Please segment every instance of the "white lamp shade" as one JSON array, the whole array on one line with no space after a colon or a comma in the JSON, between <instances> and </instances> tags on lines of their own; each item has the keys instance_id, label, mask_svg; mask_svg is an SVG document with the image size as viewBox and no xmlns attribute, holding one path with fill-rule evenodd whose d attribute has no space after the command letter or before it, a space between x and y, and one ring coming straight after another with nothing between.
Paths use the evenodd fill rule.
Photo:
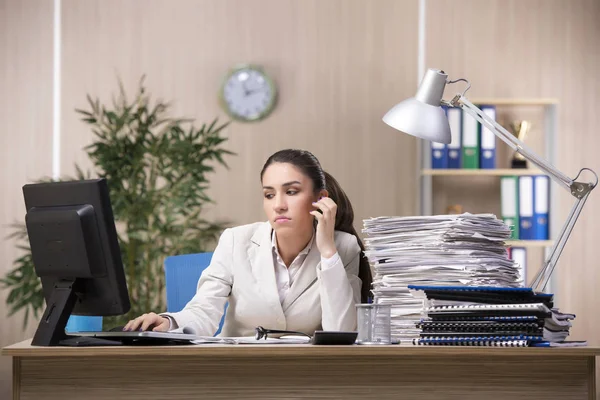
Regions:
<instances>
[{"instance_id":1,"label":"white lamp shade","mask_svg":"<svg viewBox=\"0 0 600 400\"><path fill-rule=\"evenodd\" d=\"M444 110L439 106L430 105L420 101L413 97L403 101L396 105L385 114L383 121L390 126L402 132L430 141L447 144L451 143L451 133L448 120Z\"/></svg>"}]
</instances>

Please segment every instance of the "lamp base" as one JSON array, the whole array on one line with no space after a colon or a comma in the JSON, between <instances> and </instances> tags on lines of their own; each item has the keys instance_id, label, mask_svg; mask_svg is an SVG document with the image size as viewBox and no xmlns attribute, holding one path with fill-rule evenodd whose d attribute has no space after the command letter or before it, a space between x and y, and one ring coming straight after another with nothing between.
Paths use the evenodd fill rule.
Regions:
<instances>
[{"instance_id":1,"label":"lamp base","mask_svg":"<svg viewBox=\"0 0 600 400\"><path fill-rule=\"evenodd\" d=\"M512 158L511 164L511 168L518 169L526 169L527 167L527 160L513 159Z\"/></svg>"}]
</instances>

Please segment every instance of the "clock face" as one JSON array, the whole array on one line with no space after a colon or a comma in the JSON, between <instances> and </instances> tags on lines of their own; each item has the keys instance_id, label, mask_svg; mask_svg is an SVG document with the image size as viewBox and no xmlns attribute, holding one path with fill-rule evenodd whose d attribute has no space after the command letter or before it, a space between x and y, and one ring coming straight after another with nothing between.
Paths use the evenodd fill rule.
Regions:
<instances>
[{"instance_id":1,"label":"clock face","mask_svg":"<svg viewBox=\"0 0 600 400\"><path fill-rule=\"evenodd\" d=\"M260 68L251 66L245 66L233 70L226 78L223 84L221 95L224 108L234 119L245 121L253 121L261 119L265 117L271 112L275 105L276 91L274 84L271 80Z\"/></svg>"}]
</instances>

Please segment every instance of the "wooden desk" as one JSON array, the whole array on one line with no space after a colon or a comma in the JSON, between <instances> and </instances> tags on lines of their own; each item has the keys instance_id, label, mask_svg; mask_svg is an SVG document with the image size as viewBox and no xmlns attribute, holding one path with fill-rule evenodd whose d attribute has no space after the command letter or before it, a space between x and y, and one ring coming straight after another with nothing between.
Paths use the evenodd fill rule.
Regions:
<instances>
[{"instance_id":1,"label":"wooden desk","mask_svg":"<svg viewBox=\"0 0 600 400\"><path fill-rule=\"evenodd\" d=\"M164 347L116 347L94 348L32 347L29 340L2 349L2 355L13 356L14 399L168 399L200 398L213 399L282 399L287 398L402 399L595 399L595 356L600 354L600 347L550 349L546 348L407 347L399 346L380 346L240 345L234 346L212 345Z\"/></svg>"}]
</instances>

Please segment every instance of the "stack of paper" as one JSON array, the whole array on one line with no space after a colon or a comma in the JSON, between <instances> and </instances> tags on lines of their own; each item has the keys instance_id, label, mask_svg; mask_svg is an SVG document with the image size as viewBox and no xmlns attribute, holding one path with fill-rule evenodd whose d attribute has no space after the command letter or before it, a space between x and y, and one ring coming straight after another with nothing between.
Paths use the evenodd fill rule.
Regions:
<instances>
[{"instance_id":1,"label":"stack of paper","mask_svg":"<svg viewBox=\"0 0 600 400\"><path fill-rule=\"evenodd\" d=\"M510 238L510 228L493 214L472 214L467 213L458 215L444 215L416 217L380 217L364 220L364 226L366 254L375 272L373 285L374 301L380 304L388 304L392 305L391 333L394 340L409 343L419 336L420 331L416 326L423 315L423 300L412 297L407 287L409 284L443 286L488 286L517 287L521 286L519 270L513 261L508 259L504 241Z\"/></svg>"}]
</instances>

